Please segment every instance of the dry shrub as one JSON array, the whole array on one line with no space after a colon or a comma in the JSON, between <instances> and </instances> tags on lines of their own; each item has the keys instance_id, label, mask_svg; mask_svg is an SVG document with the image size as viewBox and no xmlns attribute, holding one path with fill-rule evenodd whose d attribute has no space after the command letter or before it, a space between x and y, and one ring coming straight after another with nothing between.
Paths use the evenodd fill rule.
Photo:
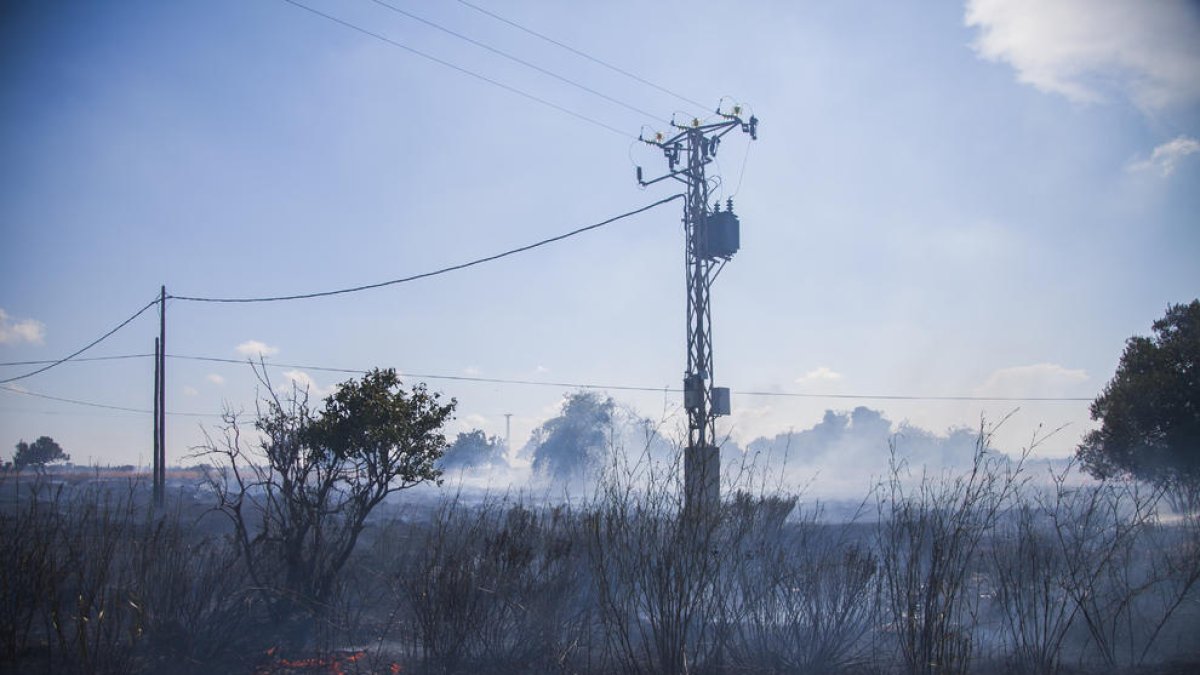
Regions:
<instances>
[{"instance_id":1,"label":"dry shrub","mask_svg":"<svg viewBox=\"0 0 1200 675\"><path fill-rule=\"evenodd\" d=\"M150 508L146 487L135 481L122 487L102 483L71 488L34 483L18 495L17 503L4 513L1 557L6 564L0 591L6 618L0 625L5 643L4 659L20 669L44 668L54 672L123 673L167 667L176 672L199 670L223 659L236 659L248 613L233 591L241 581L228 573L232 550L221 541L192 537L178 510L156 513Z\"/></svg>"},{"instance_id":2,"label":"dry shrub","mask_svg":"<svg viewBox=\"0 0 1200 675\"><path fill-rule=\"evenodd\" d=\"M1022 461L1011 462L989 450L993 430L981 426L971 467L964 474L935 476L922 474L912 486L904 464L898 459L894 444L889 474L881 487L878 503L879 515L878 546L887 618L885 628L895 639L904 672L925 674L966 672L972 659L975 617L980 593L976 590L979 546L1013 498L1021 479Z\"/></svg>"},{"instance_id":3,"label":"dry shrub","mask_svg":"<svg viewBox=\"0 0 1200 675\"><path fill-rule=\"evenodd\" d=\"M486 667L490 672L519 672L553 669L570 657L586 628L587 582L581 575L583 551L574 534L571 513L566 507L533 509L521 503L492 502L473 507L454 500L439 509L424 536L396 575L397 588L408 610L414 641L408 653L433 670L453 672L468 668Z\"/></svg>"}]
</instances>

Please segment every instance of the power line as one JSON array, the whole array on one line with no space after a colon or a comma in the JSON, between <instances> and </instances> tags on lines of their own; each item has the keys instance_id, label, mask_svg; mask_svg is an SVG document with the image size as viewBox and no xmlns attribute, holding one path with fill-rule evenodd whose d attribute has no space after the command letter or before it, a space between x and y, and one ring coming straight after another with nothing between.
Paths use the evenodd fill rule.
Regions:
<instances>
[{"instance_id":1,"label":"power line","mask_svg":"<svg viewBox=\"0 0 1200 675\"><path fill-rule=\"evenodd\" d=\"M1091 397L1021 397L954 395L845 394L744 390L732 392L744 396L848 400L922 401L1003 402L1092 402ZM455 381L488 384L522 385L577 389L650 392L657 393L681 393L678 388L637 385L606 384L451 375L427 373L403 372L405 377L421 379ZM324 366L263 361L264 365L274 368L289 368L308 371L360 375L367 373L368 369ZM166 358L182 360L240 365L254 362L248 360L196 355L168 354ZM148 358L153 354L129 354L74 360L81 361L120 360L125 359ZM27 393L22 390L8 387L0 388L19 393ZM117 407L117 409L139 412L150 412L143 410L134 410ZM50 363L43 361L22 363ZM185 413L192 415L203 415L200 413ZM63 400L51 396L51 400Z\"/></svg>"},{"instance_id":2,"label":"power line","mask_svg":"<svg viewBox=\"0 0 1200 675\"><path fill-rule=\"evenodd\" d=\"M807 398L835 399L915 401L955 401L1000 402L1091 402L1093 398L1081 397L1013 397L991 396L949 395L917 395L831 394L784 392L758 391L736 391L737 394L751 396Z\"/></svg>"},{"instance_id":3,"label":"power line","mask_svg":"<svg viewBox=\"0 0 1200 675\"><path fill-rule=\"evenodd\" d=\"M91 357L76 358L71 361L76 363L135 359L152 357L154 355L147 352L143 354L131 354ZM26 365L38 365L55 363L55 360L31 360L27 361L0 362L0 367L4 367Z\"/></svg>"},{"instance_id":4,"label":"power line","mask_svg":"<svg viewBox=\"0 0 1200 675\"><path fill-rule=\"evenodd\" d=\"M745 390L733 391L738 395L770 397L848 400L999 402L1092 402L1092 397L1020 397L953 395L844 394ZM434 380L456 381L476 383L554 387L558 388L666 393L681 393L682 389L639 385L615 385L573 382L484 377L404 372L405 377ZM368 369L324 366L263 361L264 365L275 368L289 368L308 371L360 375L367 373ZM192 361L242 365L253 362L248 360L196 355L168 354L166 358ZM74 361L103 361L148 358L153 354L127 354L80 359ZM34 361L30 362L15 362L23 364L52 363L51 361ZM22 390L7 387L0 388L19 393L26 393ZM128 410L138 412L150 412L143 410Z\"/></svg>"},{"instance_id":5,"label":"power line","mask_svg":"<svg viewBox=\"0 0 1200 675\"><path fill-rule=\"evenodd\" d=\"M5 386L0 386L0 390L2 390L21 395L50 400L97 408L127 412L149 414L150 410L126 407L55 396L33 392L17 388Z\"/></svg>"},{"instance_id":6,"label":"power line","mask_svg":"<svg viewBox=\"0 0 1200 675\"><path fill-rule=\"evenodd\" d=\"M600 222L573 230L569 232L500 253L428 272L377 283L335 290L282 296L239 298L222 298L170 295L169 298L184 301L218 303L251 303L285 301L323 297L364 291L404 283L435 276L489 262L556 242L612 223L622 219L636 215L682 197L682 194L676 194L643 207L621 214Z\"/></svg>"},{"instance_id":7,"label":"power line","mask_svg":"<svg viewBox=\"0 0 1200 675\"><path fill-rule=\"evenodd\" d=\"M341 368L278 363L262 360L262 364L269 367L280 368L291 368L309 370L321 372L329 372L360 375L370 371L361 369ZM167 354L166 358L173 359L206 362L222 363L240 365L255 364L260 363L249 359L238 359L204 356L195 355Z\"/></svg>"},{"instance_id":8,"label":"power line","mask_svg":"<svg viewBox=\"0 0 1200 675\"><path fill-rule=\"evenodd\" d=\"M152 414L152 410L106 404L77 399L61 397L29 391L18 388L0 385L0 390L31 397L67 403L89 407L143 414ZM219 414L184 412L175 412L168 415L192 417L219 417Z\"/></svg>"},{"instance_id":9,"label":"power line","mask_svg":"<svg viewBox=\"0 0 1200 675\"><path fill-rule=\"evenodd\" d=\"M75 410L69 411L59 411L36 409L29 409L5 407L0 407L0 412L13 414L28 415L38 415L58 417L66 417L77 418L86 416L97 417L101 417L111 419L124 417L124 414L114 414L101 411L91 412L84 412Z\"/></svg>"},{"instance_id":10,"label":"power line","mask_svg":"<svg viewBox=\"0 0 1200 675\"><path fill-rule=\"evenodd\" d=\"M325 13L294 0L283 0L283 1L333 22L406 51L443 66L505 90L522 97L607 130L624 138L629 138L630 134L620 129L519 89L434 56L362 27Z\"/></svg>"},{"instance_id":11,"label":"power line","mask_svg":"<svg viewBox=\"0 0 1200 675\"><path fill-rule=\"evenodd\" d=\"M159 298L155 298L115 327L75 352L63 358L53 361L42 367L24 374L0 380L0 384L5 384L21 380L46 371L72 359L103 341L130 323L147 310L159 303Z\"/></svg>"},{"instance_id":12,"label":"power line","mask_svg":"<svg viewBox=\"0 0 1200 675\"><path fill-rule=\"evenodd\" d=\"M407 378L471 382L478 383L509 384L604 390L642 391L653 392L677 391L658 387L626 385L606 385L579 383L463 376L403 372L403 376ZM343 368L281 363L262 361L263 365L276 368L290 368L309 371L361 375L370 371L362 369ZM166 358L244 365L249 361L229 358L168 354Z\"/></svg>"},{"instance_id":13,"label":"power line","mask_svg":"<svg viewBox=\"0 0 1200 675\"><path fill-rule=\"evenodd\" d=\"M701 103L677 93L625 70L543 34L526 27L514 21L473 4L464 0L457 0L462 4L472 9L524 32L568 51L629 78L695 106L700 110L707 110L706 104Z\"/></svg>"},{"instance_id":14,"label":"power line","mask_svg":"<svg viewBox=\"0 0 1200 675\"><path fill-rule=\"evenodd\" d=\"M658 117L653 113L646 111L573 80L511 54L400 8L392 5L382 0L370 0L373 2L394 12L419 22L505 58L615 104L621 106L638 114L665 123L670 121Z\"/></svg>"},{"instance_id":15,"label":"power line","mask_svg":"<svg viewBox=\"0 0 1200 675\"><path fill-rule=\"evenodd\" d=\"M744 153L737 183L735 189L729 196L731 199L737 196L740 191L745 174L746 168L748 161L748 157L750 153L750 149L753 144L748 144Z\"/></svg>"},{"instance_id":16,"label":"power line","mask_svg":"<svg viewBox=\"0 0 1200 675\"><path fill-rule=\"evenodd\" d=\"M748 396L783 397L823 399L932 401L1021 402L1090 402L1092 398L1076 397L1004 397L998 396L934 395L930 396L912 395L835 394L739 390L732 393ZM468 382L472 383L547 386L559 388L667 393L682 393L679 388L632 385L622 385L485 377L403 372L403 376L409 378ZM275 368L289 368L309 371L359 375L369 371L361 369L272 362L263 360L263 365ZM166 358L243 365L249 361L228 358L173 354L168 354Z\"/></svg>"}]
</instances>

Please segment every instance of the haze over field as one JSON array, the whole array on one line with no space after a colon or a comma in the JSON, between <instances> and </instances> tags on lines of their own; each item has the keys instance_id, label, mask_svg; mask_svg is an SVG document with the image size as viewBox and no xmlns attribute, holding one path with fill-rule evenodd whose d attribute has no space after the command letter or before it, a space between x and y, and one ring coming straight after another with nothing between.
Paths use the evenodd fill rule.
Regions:
<instances>
[{"instance_id":1,"label":"haze over field","mask_svg":"<svg viewBox=\"0 0 1200 675\"><path fill-rule=\"evenodd\" d=\"M716 196L733 199L742 223L742 247L714 288L715 381L734 390L733 412L717 429L751 452L794 431L793 461L824 476L878 473L888 437L899 432L934 463L955 461L961 432L1020 408L998 433L997 447L1015 453L1040 426L1068 426L1038 449L1042 457L1065 457L1089 427L1087 405L1114 372L1124 341L1200 289L1200 14L1195 3L1106 1L918 3L545 3L480 1L478 5L709 107L702 109L530 35L461 3L389 3L560 75L556 80L374 2L304 2L360 31L286 2L137 2L113 4L12 2L0 15L0 173L0 362L60 359L110 329L158 293L205 296L288 295L374 283L475 259L603 220L671 195L665 183L639 191L634 166L656 176L666 163L636 136L738 101L761 119L758 142L731 135L718 156ZM453 274L351 295L253 306L168 302L168 352L234 361L168 360L168 410L167 459L181 461L225 406L253 411L256 383L246 360L264 358L276 385L298 384L320 397L355 371L388 365L460 400L451 433L476 428L503 438L508 412L517 449L577 385L598 385L644 417L677 419L684 359L684 297L678 201L576 238ZM35 394L134 409L151 407L150 358L70 363L0 388L0 442L51 435L80 463L147 463L151 444L150 415L29 396ZM159 328L151 310L86 355L146 354ZM396 42L505 85L508 90L412 54ZM586 117L590 122L512 92L513 88ZM37 367L5 365L0 380Z\"/></svg>"}]
</instances>

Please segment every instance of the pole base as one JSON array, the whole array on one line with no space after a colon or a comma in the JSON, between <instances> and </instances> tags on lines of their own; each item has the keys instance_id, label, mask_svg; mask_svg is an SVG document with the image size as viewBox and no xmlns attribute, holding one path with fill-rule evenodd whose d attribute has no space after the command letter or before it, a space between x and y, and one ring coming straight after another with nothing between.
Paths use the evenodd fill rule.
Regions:
<instances>
[{"instance_id":1,"label":"pole base","mask_svg":"<svg viewBox=\"0 0 1200 675\"><path fill-rule=\"evenodd\" d=\"M685 512L697 515L714 515L718 513L720 505L720 457L719 448L709 445L703 446L690 446L685 450L684 463Z\"/></svg>"}]
</instances>

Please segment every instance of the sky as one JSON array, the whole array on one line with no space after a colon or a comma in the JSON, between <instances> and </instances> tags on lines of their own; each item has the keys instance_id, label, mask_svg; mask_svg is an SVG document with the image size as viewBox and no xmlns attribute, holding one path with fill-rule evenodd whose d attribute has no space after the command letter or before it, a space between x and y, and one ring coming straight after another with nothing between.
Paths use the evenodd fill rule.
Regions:
<instances>
[{"instance_id":1,"label":"sky","mask_svg":"<svg viewBox=\"0 0 1200 675\"><path fill-rule=\"evenodd\" d=\"M670 183L638 188L635 165L653 177L667 168L660 152L636 137L735 103L760 118L758 140L731 133L710 170L741 219L742 247L713 287L715 384L732 388L734 412L717 427L739 444L819 425L827 412L869 407L894 424L941 434L1008 416L995 441L1008 452L1060 427L1036 449L1046 457L1066 457L1091 425L1086 404L1114 374L1125 340L1200 290L1200 6L1184 1L1028 0L945 2L600 2L296 0L206 0L42 3L17 0L0 11L0 362L61 359L111 329L157 296L258 296L305 293L375 283L491 255L627 212L673 194ZM272 304L167 303L167 353L235 360L228 364L171 358L167 363L168 460L185 464L226 408L252 413L261 388L246 360L263 356L274 387L296 381L320 397L351 375L324 370L390 367L459 401L450 433L476 428L502 437L510 413L513 447L558 410L569 383L651 388L607 391L645 416L678 420L686 338L680 201L567 240L452 274L355 294ZM147 463L151 446L151 415L30 396L36 394L138 410L151 407L153 366L149 357L68 363L0 388L0 449L49 434L79 463ZM83 356L144 354L153 350L158 313L152 308ZM942 396L1086 399L1070 401L945 401ZM468 377L555 383L546 386L442 379ZM4 364L1 380L39 367ZM467 37L485 48L405 15L404 11Z\"/></svg>"}]
</instances>

